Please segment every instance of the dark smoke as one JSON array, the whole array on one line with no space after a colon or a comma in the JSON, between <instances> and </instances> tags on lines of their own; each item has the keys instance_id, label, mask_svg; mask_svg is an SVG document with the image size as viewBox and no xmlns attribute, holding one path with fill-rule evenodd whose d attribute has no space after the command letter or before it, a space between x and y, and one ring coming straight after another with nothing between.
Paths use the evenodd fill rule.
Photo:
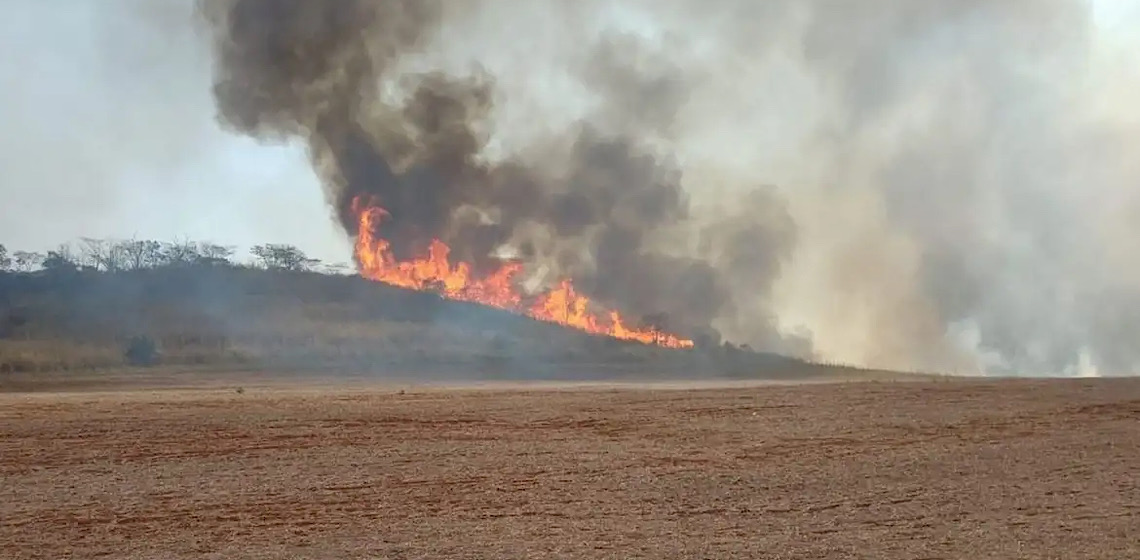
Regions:
<instances>
[{"instance_id":1,"label":"dark smoke","mask_svg":"<svg viewBox=\"0 0 1140 560\"><path fill-rule=\"evenodd\" d=\"M217 60L215 91L220 119L229 129L268 141L304 138L344 231L353 236L358 225L350 204L359 196L380 203L391 215L375 233L392 242L397 258L422 255L429 241L438 237L453 248L452 259L471 262L480 272L498 264L495 253L509 246L526 259L535 274L571 277L582 292L635 317L690 334L714 334L713 321L735 313L734 296L743 293L753 300L769 290L794 239L792 221L774 194L761 188L738 204L736 217L713 227L698 226L691 218L689 195L682 188L680 166L651 140L669 137L675 114L688 95L682 73L661 60L647 65L635 42L619 36L599 36L580 72L581 82L601 100L592 118L556 132L536 144L533 151L490 162L486 156L497 92L495 77L477 69L469 75L411 71L401 64L436 40L444 15L444 3L418 0L371 2L360 0L203 0L199 7L215 31ZM783 341L769 320L760 339L779 350ZM700 237L702 248L694 253L686 231ZM775 220L755 221L755 212L777 216ZM771 314L743 305L740 312Z\"/></svg>"},{"instance_id":2,"label":"dark smoke","mask_svg":"<svg viewBox=\"0 0 1140 560\"><path fill-rule=\"evenodd\" d=\"M816 0L535 0L531 2L326 2L224 0L200 4L215 32L218 108L226 127L268 141L303 138L346 232L355 233L347 203L357 194L375 195L393 215L381 232L403 257L418 253L432 236L455 247L454 258L488 267L506 246L528 263L528 284L566 276L601 303L694 333L713 326L728 339L761 348L869 366L966 372L1105 375L1140 372L1136 333L1140 320L1140 186L1140 112L1136 111L1138 13L1107 26L1133 8L1108 0L958 0L847 2Z\"/></svg>"}]
</instances>

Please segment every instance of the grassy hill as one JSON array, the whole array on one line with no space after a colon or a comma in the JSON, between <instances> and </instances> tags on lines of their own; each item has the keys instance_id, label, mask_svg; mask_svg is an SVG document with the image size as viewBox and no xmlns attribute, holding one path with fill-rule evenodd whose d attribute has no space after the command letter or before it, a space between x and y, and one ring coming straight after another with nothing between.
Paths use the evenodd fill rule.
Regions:
<instances>
[{"instance_id":1,"label":"grassy hill","mask_svg":"<svg viewBox=\"0 0 1140 560\"><path fill-rule=\"evenodd\" d=\"M805 371L807 363L721 344L689 350L671 350L599 337L474 304L446 300L434 294L400 289L351 276L227 266L161 267L114 273L85 270L66 270L0 274L0 374L182 366L229 369L256 368L268 371L336 371L416 377L461 378L611 378L629 374L751 376Z\"/></svg>"}]
</instances>

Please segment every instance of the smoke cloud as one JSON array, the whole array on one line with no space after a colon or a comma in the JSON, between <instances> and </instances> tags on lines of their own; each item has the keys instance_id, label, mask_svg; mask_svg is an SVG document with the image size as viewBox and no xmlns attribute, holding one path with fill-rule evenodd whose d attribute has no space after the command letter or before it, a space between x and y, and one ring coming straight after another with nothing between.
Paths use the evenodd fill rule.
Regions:
<instances>
[{"instance_id":1,"label":"smoke cloud","mask_svg":"<svg viewBox=\"0 0 1140 560\"><path fill-rule=\"evenodd\" d=\"M703 0L540 2L527 3L331 0L202 0L198 11L214 33L216 107L224 128L266 141L303 139L337 219L350 236L358 226L350 202L361 195L382 204L392 216L378 230L401 258L421 254L433 237L451 245L454 257L486 271L504 251L522 256L537 280L566 276L602 303L689 333L714 332L761 349L871 366L997 373L1140 373L1140 242L1140 114L1123 93L1140 87L1137 58L1094 23L1092 5L1078 0L865 2Z\"/></svg>"},{"instance_id":2,"label":"smoke cloud","mask_svg":"<svg viewBox=\"0 0 1140 560\"><path fill-rule=\"evenodd\" d=\"M290 2L246 0L206 4L202 11L218 30L219 66L215 89L221 118L235 130L262 138L301 136L308 140L315 163L324 171L329 198L345 231L354 235L359 222L352 201L362 198L382 205L390 214L375 233L391 242L397 259L423 255L432 239L441 239L452 248L452 259L473 263L477 273L500 265L496 255L509 248L519 252L542 273L573 278L580 289L604 303L667 328L710 332L712 321L729 310L732 299L730 268L753 257L729 254L725 269L664 244L670 232L691 224L688 197L681 184L682 170L651 144L653 133L666 134L684 99L684 82L674 78L670 67L643 76L635 66L637 45L618 37L599 40L578 70L582 83L602 100L597 113L547 137L541 154L510 154L496 162L486 160L496 88L494 76L482 70L461 77L438 71L403 71L399 64L428 45L447 17L443 5L430 2ZM395 103L383 97L385 88L399 88ZM771 241L785 241L787 235L770 235Z\"/></svg>"}]
</instances>

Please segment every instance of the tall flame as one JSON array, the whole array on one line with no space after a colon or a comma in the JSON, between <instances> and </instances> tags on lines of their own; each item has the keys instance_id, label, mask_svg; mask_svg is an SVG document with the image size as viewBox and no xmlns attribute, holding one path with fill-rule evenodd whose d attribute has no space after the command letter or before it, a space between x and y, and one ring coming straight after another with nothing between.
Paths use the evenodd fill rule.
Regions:
<instances>
[{"instance_id":1,"label":"tall flame","mask_svg":"<svg viewBox=\"0 0 1140 560\"><path fill-rule=\"evenodd\" d=\"M523 268L518 262L505 262L491 274L476 278L466 262L452 266L449 260L450 247L438 239L432 241L425 256L407 261L396 261L387 240L375 236L377 226L389 215L381 206L356 198L351 205L359 220L359 228L355 246L355 252L362 277L396 286L416 290L434 290L449 299L473 302L514 312L539 320L556 323L594 334L672 348L691 348L694 342L652 327L640 329L629 327L618 311L608 311L599 316L590 311L595 306L589 298L576 292L570 280L562 280L555 289L525 298L518 290L514 281Z\"/></svg>"}]
</instances>

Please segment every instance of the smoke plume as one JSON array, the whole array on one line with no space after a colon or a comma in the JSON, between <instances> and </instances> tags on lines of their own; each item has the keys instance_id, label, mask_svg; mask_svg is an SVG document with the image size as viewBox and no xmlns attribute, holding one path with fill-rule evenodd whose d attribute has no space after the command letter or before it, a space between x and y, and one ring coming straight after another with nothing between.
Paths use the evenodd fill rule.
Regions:
<instances>
[{"instance_id":1,"label":"smoke plume","mask_svg":"<svg viewBox=\"0 0 1140 560\"><path fill-rule=\"evenodd\" d=\"M1138 76L1119 72L1132 61L1094 26L1090 5L1079 0L882 2L697 0L498 3L397 0L202 0L198 8L215 33L215 101L224 127L267 141L304 138L338 220L350 236L358 225L350 204L359 196L376 201L391 214L377 232L403 258L421 254L434 237L453 247L452 257L486 271L503 252L523 257L535 282L564 276L605 305L690 333L715 332L759 348L871 366L989 372L1140 372L1140 321L1140 173L1140 117L1121 93L1140 85Z\"/></svg>"},{"instance_id":2,"label":"smoke plume","mask_svg":"<svg viewBox=\"0 0 1140 560\"><path fill-rule=\"evenodd\" d=\"M684 97L683 84L669 74L642 76L634 66L636 45L617 37L600 40L580 71L583 83L604 100L595 119L585 119L545 139L542 154L514 154L493 163L485 158L495 97L495 78L483 71L457 77L440 71L412 72L400 69L400 62L424 48L444 22L444 5L431 2L295 1L242 0L204 5L203 11L218 30L219 66L215 92L223 121L237 131L263 138L301 136L307 140L315 163L324 171L329 197L345 230L354 235L359 222L352 203L359 198L379 203L390 215L374 233L390 241L397 259L423 255L434 238L450 245L452 259L473 264L476 272L487 272L501 262L497 255L511 248L546 275L571 277L586 294L636 317L652 318L660 326L693 332L710 331L712 322L730 307L732 286L727 273L754 258L722 251L726 269L671 249L665 238L690 223L688 194L682 189L680 168L651 144L647 134L666 132ZM399 88L398 101L387 101L382 94L386 88ZM788 235L771 235L773 241L784 242Z\"/></svg>"}]
</instances>

